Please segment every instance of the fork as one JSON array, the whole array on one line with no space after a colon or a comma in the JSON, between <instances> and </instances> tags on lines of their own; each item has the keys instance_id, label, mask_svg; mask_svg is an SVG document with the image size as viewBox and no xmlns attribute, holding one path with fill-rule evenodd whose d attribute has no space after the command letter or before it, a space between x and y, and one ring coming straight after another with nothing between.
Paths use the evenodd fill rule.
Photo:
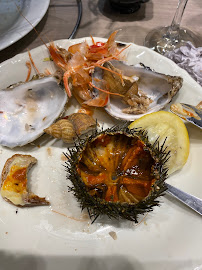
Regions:
<instances>
[{"instance_id":1,"label":"fork","mask_svg":"<svg viewBox=\"0 0 202 270\"><path fill-rule=\"evenodd\" d=\"M199 105L195 106L184 103L172 104L170 108L171 112L175 113L177 115L184 120L186 120L191 123L202 129L202 106L201 104L202 102L200 102Z\"/></svg>"},{"instance_id":2,"label":"fork","mask_svg":"<svg viewBox=\"0 0 202 270\"><path fill-rule=\"evenodd\" d=\"M181 190L167 183L166 182L167 189L167 193L173 196L180 201L195 211L199 214L202 215L202 200L196 197Z\"/></svg>"}]
</instances>

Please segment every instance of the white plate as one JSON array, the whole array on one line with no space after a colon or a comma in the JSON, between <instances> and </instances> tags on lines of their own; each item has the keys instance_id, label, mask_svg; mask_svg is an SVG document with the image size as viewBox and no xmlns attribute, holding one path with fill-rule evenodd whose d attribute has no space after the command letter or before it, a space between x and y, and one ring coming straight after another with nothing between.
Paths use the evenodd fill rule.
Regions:
<instances>
[{"instance_id":1,"label":"white plate","mask_svg":"<svg viewBox=\"0 0 202 270\"><path fill-rule=\"evenodd\" d=\"M148 214L143 221L138 225L128 221L114 222L107 219L102 219L91 225L85 210L82 214L74 196L67 191L68 180L63 166L64 162L61 157L63 151L66 151L66 145L46 135L35 142L39 147L31 145L11 150L0 146L0 172L6 160L15 153L30 154L38 159L38 163L29 174L31 188L37 195L46 196L51 202L51 207L18 208L11 205L0 198L0 262L0 269L10 269L15 264L15 270L21 269L22 265L26 265L28 269L46 270L65 269L94 269L98 270L107 269L170 270L202 269L202 254L201 250L202 234L202 217L168 196L163 197L161 207L156 207L153 212ZM181 69L170 60L144 47L131 45L128 51L127 59L130 64L141 62L159 72L182 76L184 80L183 86L174 101L185 102L196 105L202 98L202 89L185 71ZM181 171L177 172L169 178L168 182L185 191L202 198L202 179L201 174L202 146L202 131L195 126L187 125L191 143L189 159ZM26 78L27 70L25 63L29 57L26 52L2 63L0 67L0 84L2 88ZM54 72L55 68L53 62L44 62L43 59L49 55L44 45L30 51L38 69L42 72L47 68ZM105 127L110 126L116 122L103 110L97 110L96 115L100 123L105 122ZM54 43L65 48L74 43L81 42L84 38L74 40L62 40ZM69 105L69 113L73 112L79 106L74 102ZM110 230L116 232L117 240L113 239L109 234ZM4 263L10 262L10 268L1 268ZM98 38L94 40L106 41L104 39ZM89 43L91 38L86 38Z\"/></svg>"},{"instance_id":2,"label":"white plate","mask_svg":"<svg viewBox=\"0 0 202 270\"><path fill-rule=\"evenodd\" d=\"M33 26L36 26L41 20L45 14L49 6L50 0L0 0L1 9L0 10L0 51L11 45L23 37L33 29L33 28L20 14L15 5L16 2L22 13Z\"/></svg>"}]
</instances>

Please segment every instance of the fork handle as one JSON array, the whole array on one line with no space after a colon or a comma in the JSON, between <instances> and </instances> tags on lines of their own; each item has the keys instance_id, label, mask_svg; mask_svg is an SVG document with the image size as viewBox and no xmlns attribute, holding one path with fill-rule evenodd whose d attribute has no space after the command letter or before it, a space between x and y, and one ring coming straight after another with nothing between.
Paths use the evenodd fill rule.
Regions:
<instances>
[{"instance_id":1,"label":"fork handle","mask_svg":"<svg viewBox=\"0 0 202 270\"><path fill-rule=\"evenodd\" d=\"M202 200L181 190L172 186L172 185L166 183L167 188L167 193L171 194L173 196L182 202L195 211L199 214L202 215Z\"/></svg>"}]
</instances>

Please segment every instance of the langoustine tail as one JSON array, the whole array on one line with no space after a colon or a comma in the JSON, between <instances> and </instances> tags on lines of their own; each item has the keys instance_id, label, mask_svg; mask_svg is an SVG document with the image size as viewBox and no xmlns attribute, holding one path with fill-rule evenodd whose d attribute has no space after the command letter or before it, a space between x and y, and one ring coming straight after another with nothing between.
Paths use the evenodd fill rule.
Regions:
<instances>
[{"instance_id":1,"label":"langoustine tail","mask_svg":"<svg viewBox=\"0 0 202 270\"><path fill-rule=\"evenodd\" d=\"M63 76L63 80L65 88L66 91L69 98L73 95L72 94L71 91L69 87L69 83L68 80L70 76L70 72L68 71L66 71Z\"/></svg>"}]
</instances>

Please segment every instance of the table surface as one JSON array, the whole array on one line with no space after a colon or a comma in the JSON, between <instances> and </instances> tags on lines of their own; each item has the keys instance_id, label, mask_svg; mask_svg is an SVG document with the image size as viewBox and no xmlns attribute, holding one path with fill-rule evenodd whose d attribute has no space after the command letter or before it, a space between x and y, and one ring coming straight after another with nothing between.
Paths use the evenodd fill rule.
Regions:
<instances>
[{"instance_id":1,"label":"table surface","mask_svg":"<svg viewBox=\"0 0 202 270\"><path fill-rule=\"evenodd\" d=\"M143 45L145 36L153 28L170 24L174 15L178 1L176 0L149 0L141 5L141 7L137 12L130 14L123 14L111 8L108 0L82 0L83 12L81 22L79 28L76 33L75 38L85 37L90 35L100 37L108 37L115 30L122 29L117 36L117 40L135 43L139 45ZM36 28L42 38L47 42L51 40L67 39L73 30L76 23L78 14L77 1L75 0L50 0L50 5L46 14ZM189 0L182 20L181 26L189 29L195 32L200 38L198 46L202 46L202 0ZM10 58L17 54L42 45L40 38L36 34L33 30L31 32L17 42L0 52L0 62Z\"/></svg>"}]
</instances>

